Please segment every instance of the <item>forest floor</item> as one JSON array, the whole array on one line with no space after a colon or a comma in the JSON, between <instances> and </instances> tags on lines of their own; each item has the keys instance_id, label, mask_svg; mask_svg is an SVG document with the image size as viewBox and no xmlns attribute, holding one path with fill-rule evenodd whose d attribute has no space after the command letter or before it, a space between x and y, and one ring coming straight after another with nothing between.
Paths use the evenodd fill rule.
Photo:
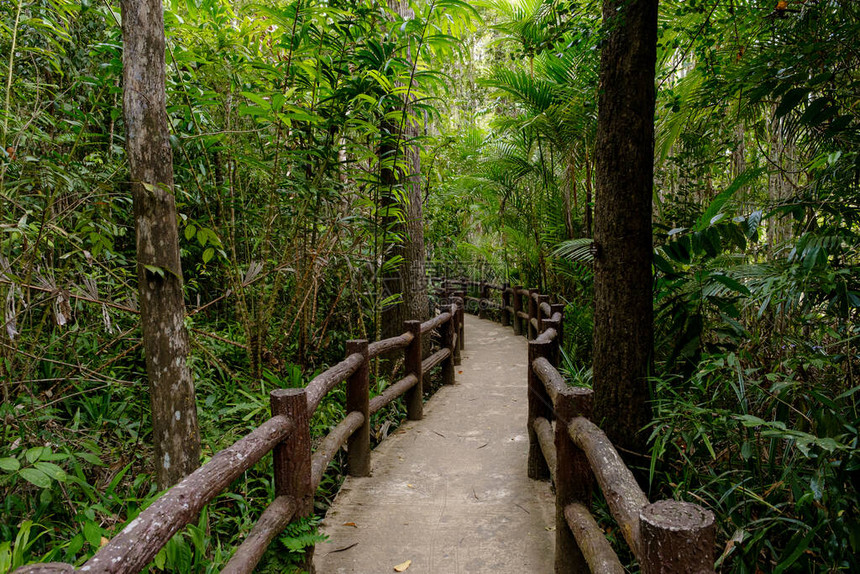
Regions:
<instances>
[{"instance_id":1,"label":"forest floor","mask_svg":"<svg viewBox=\"0 0 860 574\"><path fill-rule=\"evenodd\" d=\"M394 567L410 561L408 574L509 573L552 571L554 539L554 499L548 482L532 481L527 476L527 342L500 325L467 315L462 366L457 367L455 385L442 388L425 406L424 420L406 423L373 452L373 470L371 478L347 478L322 525L330 540L316 546L316 570L333 574L392 572Z\"/></svg>"}]
</instances>

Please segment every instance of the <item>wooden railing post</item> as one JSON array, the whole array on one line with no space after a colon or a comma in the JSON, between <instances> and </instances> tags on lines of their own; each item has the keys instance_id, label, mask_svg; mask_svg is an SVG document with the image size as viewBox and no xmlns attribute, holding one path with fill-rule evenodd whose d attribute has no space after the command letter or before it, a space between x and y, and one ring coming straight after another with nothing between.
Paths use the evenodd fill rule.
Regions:
<instances>
[{"instance_id":1,"label":"wooden railing post","mask_svg":"<svg viewBox=\"0 0 860 574\"><path fill-rule=\"evenodd\" d=\"M441 346L450 350L450 355L442 363L441 370L442 380L443 384L450 385L455 383L454 368L457 365L455 357L455 337L457 317L456 312L456 305L452 304L448 306L448 311L451 315L451 318L440 326Z\"/></svg>"},{"instance_id":2,"label":"wooden railing post","mask_svg":"<svg viewBox=\"0 0 860 574\"><path fill-rule=\"evenodd\" d=\"M349 340L346 346L347 356L358 353L363 356L362 365L347 379L346 400L346 410L347 414L354 411L361 412L364 417L364 422L347 440L347 471L350 476L359 477L369 476L371 472L370 447L369 381L369 373L368 340Z\"/></svg>"},{"instance_id":3,"label":"wooden railing post","mask_svg":"<svg viewBox=\"0 0 860 574\"><path fill-rule=\"evenodd\" d=\"M306 388L296 389L277 389L270 392L270 402L272 416L284 415L292 420L294 424L293 431L287 439L274 448L273 455L275 498L284 495L293 497L296 503L295 519L313 516L313 500L314 492L311 474L312 467L311 456L311 442L308 406ZM314 547L307 547L300 567L310 574L314 574L313 559Z\"/></svg>"},{"instance_id":4,"label":"wooden railing post","mask_svg":"<svg viewBox=\"0 0 860 574\"><path fill-rule=\"evenodd\" d=\"M519 313L522 312L522 298L521 294L522 286L518 285L514 287L513 296L513 307L514 311L513 318L513 329L515 335L522 335L522 322Z\"/></svg>"},{"instance_id":5,"label":"wooden railing post","mask_svg":"<svg viewBox=\"0 0 860 574\"><path fill-rule=\"evenodd\" d=\"M511 324L510 318L510 314L507 308L511 306L511 298L509 290L509 283L505 282L502 286L502 292L501 299L502 303L501 316L501 326L507 326Z\"/></svg>"},{"instance_id":6,"label":"wooden railing post","mask_svg":"<svg viewBox=\"0 0 860 574\"><path fill-rule=\"evenodd\" d=\"M574 445L568 430L569 421L578 416L591 417L593 391L589 389L569 387L564 389L557 397L555 407L556 420L555 433L556 461L556 527L555 574L588 574L590 570L581 552L565 517L565 508L576 501L589 509L594 478L585 453Z\"/></svg>"},{"instance_id":7,"label":"wooden railing post","mask_svg":"<svg viewBox=\"0 0 860 574\"><path fill-rule=\"evenodd\" d=\"M479 312L478 314L479 318L486 319L488 314L488 308L490 301L489 289L485 281L481 280L479 286Z\"/></svg>"},{"instance_id":8,"label":"wooden railing post","mask_svg":"<svg viewBox=\"0 0 860 574\"><path fill-rule=\"evenodd\" d=\"M539 314L539 310L536 303L534 295L538 293L536 289L529 289L527 292L528 304L527 308L528 312L527 327L527 340L531 341L536 338L538 334L533 324L532 320L536 318Z\"/></svg>"},{"instance_id":9,"label":"wooden railing post","mask_svg":"<svg viewBox=\"0 0 860 574\"><path fill-rule=\"evenodd\" d=\"M528 347L528 430L529 442L528 473L529 479L544 480L550 478L550 472L533 425L536 418L541 417L549 421L553 421L553 406L544 384L535 372L533 366L535 360L542 357L547 358L550 351L551 343L530 341Z\"/></svg>"},{"instance_id":10,"label":"wooden railing post","mask_svg":"<svg viewBox=\"0 0 860 574\"><path fill-rule=\"evenodd\" d=\"M423 386L421 322L414 320L404 321L405 331L411 333L413 337L412 341L405 350L405 365L406 375L411 374L415 375L417 379L417 383L405 393L405 401L407 409L407 416L408 420L421 420L423 417Z\"/></svg>"},{"instance_id":11,"label":"wooden railing post","mask_svg":"<svg viewBox=\"0 0 860 574\"><path fill-rule=\"evenodd\" d=\"M550 306L552 310L552 315L555 315L557 312L561 314L561 320L557 328L558 336L558 343L559 347L563 347L564 335L564 314L565 304L552 304Z\"/></svg>"},{"instance_id":12,"label":"wooden railing post","mask_svg":"<svg viewBox=\"0 0 860 574\"><path fill-rule=\"evenodd\" d=\"M643 574L680 574L684 573L709 574L714 572L715 518L712 512L692 503L670 500L661 500L645 507L640 511L639 523L643 553L640 563Z\"/></svg>"},{"instance_id":13,"label":"wooden railing post","mask_svg":"<svg viewBox=\"0 0 860 574\"><path fill-rule=\"evenodd\" d=\"M460 365L460 351L465 349L464 325L465 321L465 292L461 292L457 294L460 299L458 302L458 320L457 325L458 329L457 332L458 338L457 361L455 364Z\"/></svg>"}]
</instances>

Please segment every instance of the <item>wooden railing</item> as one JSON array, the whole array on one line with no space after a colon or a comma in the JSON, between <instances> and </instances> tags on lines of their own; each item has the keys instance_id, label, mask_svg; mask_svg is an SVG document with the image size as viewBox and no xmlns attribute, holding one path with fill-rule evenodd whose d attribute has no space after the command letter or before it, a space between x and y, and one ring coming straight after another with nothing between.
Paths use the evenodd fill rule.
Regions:
<instances>
[{"instance_id":1,"label":"wooden railing","mask_svg":"<svg viewBox=\"0 0 860 574\"><path fill-rule=\"evenodd\" d=\"M270 394L271 418L231 446L219 452L209 461L172 488L142 512L80 568L61 563L42 563L19 568L14 574L82 573L91 574L121 573L130 574L140 572L179 530L195 520L202 508L269 452L273 452L275 497L221 572L236 574L252 572L270 544L290 522L312 515L314 494L330 461L341 447L347 446L347 473L352 476L370 475L370 416L403 395L409 420L423 419L423 380L431 370L441 364L442 384L453 384L463 342L463 302L454 298L457 303L445 306L442 313L426 322L406 321L402 335L371 343L365 340L348 341L345 359L316 377L305 388L273 390ZM309 421L322 399L344 380L346 384L346 415L312 451ZM371 399L369 395L370 360L382 354L403 349L407 375ZM441 336L440 349L425 359L422 355L422 339L436 329ZM312 571L313 547L305 551L305 569Z\"/></svg>"},{"instance_id":2,"label":"wooden railing","mask_svg":"<svg viewBox=\"0 0 860 574\"><path fill-rule=\"evenodd\" d=\"M715 521L712 512L697 505L673 500L663 500L651 504L607 436L592 421L592 389L569 387L558 369L560 349L563 341L563 305L550 303L550 297L535 290L470 280L437 278L439 296L462 298L467 306L471 302L484 317L495 314L503 325L512 325L515 333L529 338L528 377L528 429L529 441L528 474L531 479L554 481L556 495L556 529L555 574L587 573L620 574L626 571L590 512L594 482L599 486L618 525L645 574L694 574L714 572ZM477 293L473 296L469 294L470 287Z\"/></svg>"}]
</instances>

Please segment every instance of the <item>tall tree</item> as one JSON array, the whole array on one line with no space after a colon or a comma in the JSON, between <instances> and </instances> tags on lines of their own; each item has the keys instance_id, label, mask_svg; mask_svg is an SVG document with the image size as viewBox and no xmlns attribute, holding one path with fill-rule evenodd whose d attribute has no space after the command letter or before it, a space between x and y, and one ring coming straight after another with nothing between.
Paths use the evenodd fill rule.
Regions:
<instances>
[{"instance_id":1,"label":"tall tree","mask_svg":"<svg viewBox=\"0 0 860 574\"><path fill-rule=\"evenodd\" d=\"M650 420L647 379L653 346L652 273L652 194L653 186L655 78L658 0L604 0L603 17L607 37L601 55L600 88L595 166L596 183L595 226L596 257L595 262L594 363L595 414L612 441L623 448L642 451L646 435L641 431Z\"/></svg>"},{"instance_id":2,"label":"tall tree","mask_svg":"<svg viewBox=\"0 0 860 574\"><path fill-rule=\"evenodd\" d=\"M382 128L384 135L380 153L383 164L381 182L386 204L391 207L399 207L403 218L387 218L389 225L400 239L393 249L393 257L402 256L401 264L384 275L382 280L386 295L399 293L402 299L397 303L386 307L381 314L381 331L383 338L401 333L403 321L410 319L425 320L429 315L429 303L426 286L423 208L420 180L420 150L415 140L419 134L419 127L412 119L411 101L418 53L412 54L406 41L406 58L410 67L407 90L402 105L400 118L393 121L385 121ZM416 16L406 0L388 0L388 7L404 20L411 20ZM401 193L394 193L397 187Z\"/></svg>"},{"instance_id":3,"label":"tall tree","mask_svg":"<svg viewBox=\"0 0 860 574\"><path fill-rule=\"evenodd\" d=\"M151 405L157 483L161 489L173 484L196 468L199 464L200 444L193 379L187 361L189 342L184 322L185 311L174 188L172 155L169 143L166 106L164 17L161 0L123 0L121 4L123 33L123 104L135 221L139 299Z\"/></svg>"}]
</instances>

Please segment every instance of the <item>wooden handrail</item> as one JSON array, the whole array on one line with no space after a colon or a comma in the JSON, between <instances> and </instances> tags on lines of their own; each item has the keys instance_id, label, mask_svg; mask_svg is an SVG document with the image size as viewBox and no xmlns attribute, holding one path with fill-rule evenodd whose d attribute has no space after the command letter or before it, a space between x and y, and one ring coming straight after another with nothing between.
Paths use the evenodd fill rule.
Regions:
<instances>
[{"instance_id":1,"label":"wooden handrail","mask_svg":"<svg viewBox=\"0 0 860 574\"><path fill-rule=\"evenodd\" d=\"M412 333L408 332L403 333L403 334L385 339L369 344L368 351L370 359L392 351L406 348L412 341L414 337Z\"/></svg>"},{"instance_id":2,"label":"wooden handrail","mask_svg":"<svg viewBox=\"0 0 860 574\"><path fill-rule=\"evenodd\" d=\"M578 547L592 572L603 574L625 574L625 570L601 529L586 506L580 503L572 503L564 509L564 514L567 524L576 540Z\"/></svg>"},{"instance_id":3,"label":"wooden handrail","mask_svg":"<svg viewBox=\"0 0 860 574\"><path fill-rule=\"evenodd\" d=\"M558 395L563 392L564 389L568 387L562 376L546 357L540 357L533 362L532 367L535 373L544 384L546 391L554 405L556 404Z\"/></svg>"},{"instance_id":4,"label":"wooden handrail","mask_svg":"<svg viewBox=\"0 0 860 574\"><path fill-rule=\"evenodd\" d=\"M273 540L280 534L293 518L296 510L296 502L294 498L287 496L277 496L261 515L248 535L222 570L220 574L251 574Z\"/></svg>"},{"instance_id":5,"label":"wooden handrail","mask_svg":"<svg viewBox=\"0 0 860 574\"><path fill-rule=\"evenodd\" d=\"M568 428L572 441L586 454L592 470L611 511L636 558L641 558L642 551L639 530L639 513L649 502L644 493L608 438L602 430L584 417L577 417L570 422Z\"/></svg>"},{"instance_id":6,"label":"wooden handrail","mask_svg":"<svg viewBox=\"0 0 860 574\"><path fill-rule=\"evenodd\" d=\"M275 416L228 448L219 452L208 462L181 481L141 513L81 567L81 571L90 574L137 572L145 567L176 532L196 518L203 507L290 434L294 427L294 422L284 416Z\"/></svg>"},{"instance_id":7,"label":"wooden handrail","mask_svg":"<svg viewBox=\"0 0 860 574\"><path fill-rule=\"evenodd\" d=\"M446 359L451 356L451 349L443 348L422 361L422 371L426 374L436 366Z\"/></svg>"},{"instance_id":8,"label":"wooden handrail","mask_svg":"<svg viewBox=\"0 0 860 574\"><path fill-rule=\"evenodd\" d=\"M551 478L555 483L557 465L556 448L554 442L554 433L552 423L544 417L537 417L533 424L537 438L547 464Z\"/></svg>"},{"instance_id":9,"label":"wooden handrail","mask_svg":"<svg viewBox=\"0 0 860 574\"><path fill-rule=\"evenodd\" d=\"M364 358L359 354L352 354L343 360L314 378L306 387L309 413L313 414L324 396L356 371L362 365Z\"/></svg>"},{"instance_id":10,"label":"wooden handrail","mask_svg":"<svg viewBox=\"0 0 860 574\"><path fill-rule=\"evenodd\" d=\"M547 302L541 302L539 306L541 313L546 317L551 317L553 313L550 304Z\"/></svg>"},{"instance_id":11,"label":"wooden handrail","mask_svg":"<svg viewBox=\"0 0 860 574\"><path fill-rule=\"evenodd\" d=\"M447 322L451 319L451 312L446 312L438 315L430 320L426 321L421 324L421 335L425 334L439 327L443 324Z\"/></svg>"},{"instance_id":12,"label":"wooden handrail","mask_svg":"<svg viewBox=\"0 0 860 574\"><path fill-rule=\"evenodd\" d=\"M327 467L338 450L346 444L348 438L360 427L364 424L364 417L362 413L355 411L346 415L344 419L333 428L320 443L312 456L312 483L315 490L321 481Z\"/></svg>"},{"instance_id":13,"label":"wooden handrail","mask_svg":"<svg viewBox=\"0 0 860 574\"><path fill-rule=\"evenodd\" d=\"M558 336L558 332L553 328L548 328L541 333L535 340L542 342L552 342Z\"/></svg>"},{"instance_id":14,"label":"wooden handrail","mask_svg":"<svg viewBox=\"0 0 860 574\"><path fill-rule=\"evenodd\" d=\"M412 388L418 381L416 374L411 374L406 377L389 386L379 395L370 400L370 413L374 414L395 400L402 395L408 390Z\"/></svg>"}]
</instances>

